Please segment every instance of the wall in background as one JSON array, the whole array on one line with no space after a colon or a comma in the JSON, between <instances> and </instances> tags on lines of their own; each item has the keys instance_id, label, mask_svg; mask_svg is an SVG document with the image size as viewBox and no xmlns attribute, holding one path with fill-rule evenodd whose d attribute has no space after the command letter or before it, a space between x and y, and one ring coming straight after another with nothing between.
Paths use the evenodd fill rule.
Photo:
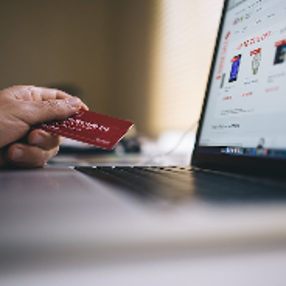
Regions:
<instances>
[{"instance_id":1,"label":"wall in background","mask_svg":"<svg viewBox=\"0 0 286 286\"><path fill-rule=\"evenodd\" d=\"M109 86L110 58L111 48L109 44L111 17L110 9L105 0L51 0L47 1L41 0L27 0L23 1L13 0L2 0L0 12L0 36L1 40L0 51L0 88L6 87L17 84L31 84L43 86L70 83L81 87L86 95L87 102L94 108L104 113L108 111L107 95Z\"/></svg>"},{"instance_id":2,"label":"wall in background","mask_svg":"<svg viewBox=\"0 0 286 286\"><path fill-rule=\"evenodd\" d=\"M110 0L110 6L112 13L112 34L110 46L113 47L112 62L112 69L109 96L109 110L112 115L123 118L133 120L138 131L145 134L150 134L152 123L150 119L149 107L150 99L150 81L151 67L150 63L151 57L152 35L155 23L154 14L155 4L157 0L122 0L116 1Z\"/></svg>"}]
</instances>

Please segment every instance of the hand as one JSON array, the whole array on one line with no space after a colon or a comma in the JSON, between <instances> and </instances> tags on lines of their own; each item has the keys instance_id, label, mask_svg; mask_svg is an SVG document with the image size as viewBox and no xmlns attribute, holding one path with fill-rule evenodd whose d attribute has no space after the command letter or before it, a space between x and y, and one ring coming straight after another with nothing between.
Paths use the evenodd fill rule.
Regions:
<instances>
[{"instance_id":1,"label":"hand","mask_svg":"<svg viewBox=\"0 0 286 286\"><path fill-rule=\"evenodd\" d=\"M47 133L41 129L37 129L30 131L32 126L39 123L56 120L61 120L73 115L81 108L88 110L87 106L77 98L69 95L61 91L53 89L42 88L31 86L15 86L0 91L0 167L11 165L31 168L44 166L49 159L58 153L60 141L60 137ZM25 136L25 143L22 142Z\"/></svg>"}]
</instances>

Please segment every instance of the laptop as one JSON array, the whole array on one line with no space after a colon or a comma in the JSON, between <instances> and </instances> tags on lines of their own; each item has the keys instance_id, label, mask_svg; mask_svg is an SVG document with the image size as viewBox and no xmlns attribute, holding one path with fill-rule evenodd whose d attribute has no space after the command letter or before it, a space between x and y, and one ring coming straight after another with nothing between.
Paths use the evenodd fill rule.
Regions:
<instances>
[{"instance_id":1,"label":"laptop","mask_svg":"<svg viewBox=\"0 0 286 286\"><path fill-rule=\"evenodd\" d=\"M286 56L286 23L284 19L286 8L285 1L226 1L210 72L206 93L190 167L169 166L164 168L159 166L141 167L76 167L75 169L92 177L131 189L132 192L145 197L168 196L187 196L192 192L218 197L235 196L236 190L239 198L242 191L240 183L231 184L231 191L227 180L232 180L229 175L204 180L204 177L218 171L243 175L252 174L259 182L262 178L278 175L285 176L286 156L286 129L284 125L286 115L286 82L285 78ZM251 185L247 191L247 186L244 181L245 196L255 195L258 191L257 197L267 196L272 194L262 192L262 186ZM280 182L280 187L276 185L275 190L284 189L284 182ZM170 191L165 191L169 187Z\"/></svg>"},{"instance_id":2,"label":"laptop","mask_svg":"<svg viewBox=\"0 0 286 286\"><path fill-rule=\"evenodd\" d=\"M253 244L257 246L285 243L286 239L285 203L286 195L286 123L286 0L231 0L225 1L215 49L191 162L190 166L77 166L70 168L52 166L39 170L11 171L1 171L0 216L1 233L0 237L1 261L16 266L26 263L50 262L57 258L72 260L91 258L99 262L117 259L159 255L161 253L181 253L202 251Z\"/></svg>"}]
</instances>

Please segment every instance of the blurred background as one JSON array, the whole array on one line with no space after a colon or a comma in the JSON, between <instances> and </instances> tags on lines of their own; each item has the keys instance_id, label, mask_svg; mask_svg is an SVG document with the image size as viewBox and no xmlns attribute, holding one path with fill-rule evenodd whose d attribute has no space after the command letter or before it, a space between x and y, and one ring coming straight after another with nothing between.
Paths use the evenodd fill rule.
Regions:
<instances>
[{"instance_id":1,"label":"blurred background","mask_svg":"<svg viewBox=\"0 0 286 286\"><path fill-rule=\"evenodd\" d=\"M171 131L184 133L199 117L223 0L0 0L0 90L13 85L26 84L61 88L83 97L91 110L133 121L139 134L153 138L165 138L162 134ZM6 229L1 225L1 239L12 237L12 245L23 238L13 233L14 227L21 232L27 225L16 222L20 214L12 211L20 206L28 213L22 218L30 227L25 230L33 237L44 237L47 249L60 257L53 245L67 249L81 263L80 251L87 254L88 267L62 263L51 260L44 271L45 264L38 263L44 256L37 257L37 246L24 235L25 241L29 247L20 251L2 248L2 252L18 254L21 258L18 263L17 257L2 256L0 282L1 286L28 285L156 285L236 285L285 286L285 206L283 200L277 209L275 204L269 206L246 204L240 216L231 216L234 205L218 205L217 209L205 209L205 205L187 204L181 209L174 206L162 205L163 232L172 233L170 245L176 244L176 234L180 235L180 226L184 225L190 241L198 239L193 230L193 225L204 234L213 233L217 236L218 250L209 250L207 240L202 240L200 245L206 245L206 249L196 251L196 244L187 252L188 244L182 239L182 246L178 246L178 253L165 251L168 245L154 244L154 259L148 259L148 253L137 260L129 254L137 247L132 244L130 253L125 253L126 243L119 251L119 259L108 256L114 249L107 246L119 237L123 242L128 233L123 226L129 226L129 212L119 210L117 228L112 223L112 216L106 221L99 215L104 207L108 213L110 208L105 208L105 199L95 202L100 196L95 195L87 208L72 191L67 198L59 191L52 203L59 212L54 212L46 202L56 194L47 190L53 182L44 172L40 193L37 179L33 188L23 172L18 180L12 182L19 186L20 194L11 192L11 210L6 200L1 199L1 218L8 221ZM161 230L154 219L154 226L142 223L142 233L149 235L148 231L153 230L156 236ZM76 206L61 219L61 211L74 202ZM33 223L38 220L37 212L45 214L38 228ZM70 237L71 245L58 238L67 233ZM82 223L84 215L96 213L87 223ZM5 179L6 173L2 172L1 188L6 191ZM57 164L72 165L68 158L66 162L59 158ZM110 240L97 244L106 234L110 234ZM231 247L249 238L245 246ZM229 228L231 235L224 240L224 234ZM34 204L40 198L43 209ZM13 260L17 261L15 268L8 267ZM28 196L23 191L25 184L30 192ZM31 256L32 266L24 261ZM81 163L94 162L83 158ZM82 198L87 198L89 193L85 192ZM72 246L77 245L73 253Z\"/></svg>"},{"instance_id":2,"label":"blurred background","mask_svg":"<svg viewBox=\"0 0 286 286\"><path fill-rule=\"evenodd\" d=\"M186 130L199 116L213 48L223 2L223 0L50 0L2 0L0 12L0 65L1 69L0 88L21 84L29 84L54 87L70 87L79 95L83 95L91 110L134 121L138 132L151 137L157 137L166 130Z\"/></svg>"}]
</instances>

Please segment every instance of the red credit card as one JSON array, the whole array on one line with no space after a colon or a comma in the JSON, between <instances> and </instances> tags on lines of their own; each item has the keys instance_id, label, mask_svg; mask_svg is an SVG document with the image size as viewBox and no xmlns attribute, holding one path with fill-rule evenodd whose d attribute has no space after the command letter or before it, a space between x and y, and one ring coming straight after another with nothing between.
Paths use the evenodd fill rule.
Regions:
<instances>
[{"instance_id":1,"label":"red credit card","mask_svg":"<svg viewBox=\"0 0 286 286\"><path fill-rule=\"evenodd\" d=\"M123 137L126 133L133 125L132 121L128 121L97 113L91 111L79 110L75 115L71 117L61 121L56 121L52 122L44 123L36 127L38 127L52 134L58 135L79 141L93 145L101 148L108 149L112 149Z\"/></svg>"}]
</instances>

